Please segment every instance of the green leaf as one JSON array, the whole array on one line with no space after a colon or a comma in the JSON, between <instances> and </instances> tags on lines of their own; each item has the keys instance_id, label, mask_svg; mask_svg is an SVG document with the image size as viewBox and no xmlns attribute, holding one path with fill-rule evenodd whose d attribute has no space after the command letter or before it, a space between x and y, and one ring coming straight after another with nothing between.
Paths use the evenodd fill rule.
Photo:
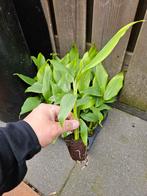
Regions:
<instances>
[{"instance_id":1,"label":"green leaf","mask_svg":"<svg viewBox=\"0 0 147 196\"><path fill-rule=\"evenodd\" d=\"M102 96L98 88L93 86L91 87L90 87L86 89L85 90L80 92L81 93L85 94L83 95L89 95L96 96L100 97L98 96Z\"/></svg>"},{"instance_id":2,"label":"green leaf","mask_svg":"<svg viewBox=\"0 0 147 196\"><path fill-rule=\"evenodd\" d=\"M53 77L56 82L58 82L59 81L61 77L61 73L55 69L53 69Z\"/></svg>"},{"instance_id":3,"label":"green leaf","mask_svg":"<svg viewBox=\"0 0 147 196\"><path fill-rule=\"evenodd\" d=\"M64 120L66 119L68 115L72 110L74 106L76 100L76 96L70 93L65 95L64 96L61 101L60 106L61 107L60 111L58 115L58 119L61 124L63 124Z\"/></svg>"},{"instance_id":4,"label":"green leaf","mask_svg":"<svg viewBox=\"0 0 147 196\"><path fill-rule=\"evenodd\" d=\"M141 20L139 21L132 22L121 28L110 40L103 48L92 60L89 64L86 65L82 72L83 73L99 64L100 63L110 54L117 44L121 38L127 31L130 27L139 22L144 22Z\"/></svg>"},{"instance_id":5,"label":"green leaf","mask_svg":"<svg viewBox=\"0 0 147 196\"><path fill-rule=\"evenodd\" d=\"M30 111L37 107L41 102L40 98L38 97L30 97L26 99L22 107L21 106L21 110L20 115L21 115Z\"/></svg>"},{"instance_id":6,"label":"green leaf","mask_svg":"<svg viewBox=\"0 0 147 196\"><path fill-rule=\"evenodd\" d=\"M52 103L59 104L60 104L62 97L66 94L61 90L63 89L61 89L56 85L58 84L56 84L51 81L51 85L53 97L52 95L49 99Z\"/></svg>"},{"instance_id":7,"label":"green leaf","mask_svg":"<svg viewBox=\"0 0 147 196\"><path fill-rule=\"evenodd\" d=\"M49 100L47 99L52 95L51 90L51 84L50 83L52 82L50 82L52 79L52 72L50 67L48 66L46 66L44 75L43 80L42 93L45 99L45 100Z\"/></svg>"},{"instance_id":8,"label":"green leaf","mask_svg":"<svg viewBox=\"0 0 147 196\"><path fill-rule=\"evenodd\" d=\"M72 134L72 132L67 131L69 132L65 132L62 134L62 138L66 138L68 135Z\"/></svg>"},{"instance_id":9,"label":"green leaf","mask_svg":"<svg viewBox=\"0 0 147 196\"><path fill-rule=\"evenodd\" d=\"M76 59L75 57L75 59L69 62L66 66L69 70L72 70L72 74L74 78L76 76L78 71L79 71L80 67L79 66L79 59Z\"/></svg>"},{"instance_id":10,"label":"green leaf","mask_svg":"<svg viewBox=\"0 0 147 196\"><path fill-rule=\"evenodd\" d=\"M52 81L51 80L51 84L53 95L55 95L59 93L63 93L62 89L56 84Z\"/></svg>"},{"instance_id":11,"label":"green leaf","mask_svg":"<svg viewBox=\"0 0 147 196\"><path fill-rule=\"evenodd\" d=\"M97 122L98 120L97 116L93 113L91 112L87 113L82 113L80 114L81 118L88 122Z\"/></svg>"},{"instance_id":12,"label":"green leaf","mask_svg":"<svg viewBox=\"0 0 147 196\"><path fill-rule=\"evenodd\" d=\"M116 101L117 99L118 98L114 97L111 99L104 102L107 103L112 103Z\"/></svg>"},{"instance_id":13,"label":"green leaf","mask_svg":"<svg viewBox=\"0 0 147 196\"><path fill-rule=\"evenodd\" d=\"M88 71L81 75L80 79L78 80L77 85L79 91L82 91L88 88L90 83L91 77L91 70L88 70Z\"/></svg>"},{"instance_id":14,"label":"green leaf","mask_svg":"<svg viewBox=\"0 0 147 196\"><path fill-rule=\"evenodd\" d=\"M47 62L46 64L42 65L39 69L37 73L37 81L41 83L43 82L44 75L46 66L50 66L49 65Z\"/></svg>"},{"instance_id":15,"label":"green leaf","mask_svg":"<svg viewBox=\"0 0 147 196\"><path fill-rule=\"evenodd\" d=\"M84 64L84 66L89 63L91 59L90 60L88 51L86 52L85 52L80 62L80 67L83 67Z\"/></svg>"},{"instance_id":16,"label":"green leaf","mask_svg":"<svg viewBox=\"0 0 147 196\"><path fill-rule=\"evenodd\" d=\"M54 60L50 60L51 64L52 64L54 69L56 70L54 71L61 73L61 75L64 75L69 76L67 77L69 81L73 81L74 77L73 78L72 69L71 71L60 62L56 60L52 59Z\"/></svg>"},{"instance_id":17,"label":"green leaf","mask_svg":"<svg viewBox=\"0 0 147 196\"><path fill-rule=\"evenodd\" d=\"M40 67L46 63L45 57L41 54L43 53L39 53L37 58L33 56L31 56L31 58L36 66L37 66L38 69L40 69Z\"/></svg>"},{"instance_id":18,"label":"green leaf","mask_svg":"<svg viewBox=\"0 0 147 196\"><path fill-rule=\"evenodd\" d=\"M81 60L81 67L83 63L84 67L85 65L89 64L92 59L94 58L97 53L97 49L96 49L95 45L92 45L90 49L88 50L90 51L85 52Z\"/></svg>"},{"instance_id":19,"label":"green leaf","mask_svg":"<svg viewBox=\"0 0 147 196\"><path fill-rule=\"evenodd\" d=\"M104 94L104 100L109 100L116 96L122 87L123 86L123 82L124 76L122 72L119 73L110 80L106 88L106 90Z\"/></svg>"},{"instance_id":20,"label":"green leaf","mask_svg":"<svg viewBox=\"0 0 147 196\"><path fill-rule=\"evenodd\" d=\"M26 83L30 85L34 84L35 82L35 80L29 77L22 74L21 74L15 73L17 74L13 74L16 75Z\"/></svg>"},{"instance_id":21,"label":"green leaf","mask_svg":"<svg viewBox=\"0 0 147 196\"><path fill-rule=\"evenodd\" d=\"M88 128L85 122L81 119L80 120L80 132L81 138L83 142L85 145L86 146L87 146L88 138Z\"/></svg>"},{"instance_id":22,"label":"green leaf","mask_svg":"<svg viewBox=\"0 0 147 196\"><path fill-rule=\"evenodd\" d=\"M62 75L62 76L58 82L57 85L66 93L70 92L71 88L71 84L66 80L66 75Z\"/></svg>"},{"instance_id":23,"label":"green leaf","mask_svg":"<svg viewBox=\"0 0 147 196\"><path fill-rule=\"evenodd\" d=\"M103 121L104 117L102 113L100 112L99 108L92 107L91 109L96 117L97 117L97 123L98 121L101 126L102 126L101 123Z\"/></svg>"},{"instance_id":24,"label":"green leaf","mask_svg":"<svg viewBox=\"0 0 147 196\"><path fill-rule=\"evenodd\" d=\"M41 84L38 82L35 83L31 86L26 89L25 92L29 92L38 93L42 93L42 84Z\"/></svg>"},{"instance_id":25,"label":"green leaf","mask_svg":"<svg viewBox=\"0 0 147 196\"><path fill-rule=\"evenodd\" d=\"M70 58L69 57L69 53L67 53L61 60L60 62L64 65L66 66L69 62Z\"/></svg>"},{"instance_id":26,"label":"green leaf","mask_svg":"<svg viewBox=\"0 0 147 196\"><path fill-rule=\"evenodd\" d=\"M102 104L102 105L98 107L99 111L108 110L110 110L112 108L106 104Z\"/></svg>"},{"instance_id":27,"label":"green leaf","mask_svg":"<svg viewBox=\"0 0 147 196\"><path fill-rule=\"evenodd\" d=\"M82 98L77 100L77 107L80 107L81 111L82 110L92 107L95 103L95 101L96 101L94 97L86 96Z\"/></svg>"},{"instance_id":28,"label":"green leaf","mask_svg":"<svg viewBox=\"0 0 147 196\"><path fill-rule=\"evenodd\" d=\"M103 98L99 97L96 99L96 103L95 106L98 107L104 103L105 102Z\"/></svg>"},{"instance_id":29,"label":"green leaf","mask_svg":"<svg viewBox=\"0 0 147 196\"><path fill-rule=\"evenodd\" d=\"M69 53L70 62L71 61L75 60L74 59L78 60L79 58L79 53L78 49L75 44L74 44L71 49Z\"/></svg>"},{"instance_id":30,"label":"green leaf","mask_svg":"<svg viewBox=\"0 0 147 196\"><path fill-rule=\"evenodd\" d=\"M92 45L89 50L88 52L90 60L94 58L98 52L95 45Z\"/></svg>"},{"instance_id":31,"label":"green leaf","mask_svg":"<svg viewBox=\"0 0 147 196\"><path fill-rule=\"evenodd\" d=\"M103 96L105 91L105 90L108 80L108 74L102 64L101 63L97 66L96 67L96 73L95 74L98 85L98 87L100 90Z\"/></svg>"}]
</instances>

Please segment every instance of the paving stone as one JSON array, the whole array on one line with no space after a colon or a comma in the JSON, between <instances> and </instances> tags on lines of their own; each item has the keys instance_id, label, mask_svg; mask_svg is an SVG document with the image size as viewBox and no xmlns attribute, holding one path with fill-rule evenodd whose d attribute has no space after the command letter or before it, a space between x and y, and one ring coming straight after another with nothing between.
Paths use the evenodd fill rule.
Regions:
<instances>
[{"instance_id":1,"label":"paving stone","mask_svg":"<svg viewBox=\"0 0 147 196\"><path fill-rule=\"evenodd\" d=\"M0 120L0 127L3 127L7 124L6 123Z\"/></svg>"},{"instance_id":2,"label":"paving stone","mask_svg":"<svg viewBox=\"0 0 147 196\"><path fill-rule=\"evenodd\" d=\"M3 194L3 196L39 196L37 193L32 190L29 186L24 183L22 183L13 190L7 193Z\"/></svg>"},{"instance_id":3,"label":"paving stone","mask_svg":"<svg viewBox=\"0 0 147 196\"><path fill-rule=\"evenodd\" d=\"M69 178L60 195L61 196L127 196L147 196L147 122L123 112L116 109L113 109L109 114L106 122L102 130L94 143L89 155L89 163L87 167L83 169L81 165L77 164L71 173Z\"/></svg>"},{"instance_id":4,"label":"paving stone","mask_svg":"<svg viewBox=\"0 0 147 196\"><path fill-rule=\"evenodd\" d=\"M71 159L68 152L64 142L60 139L58 139L56 143L50 145L46 148L42 149L43 150L32 159L33 160L28 161L28 171L27 175L25 179L36 188L45 195L47 196L51 193L53 192L57 192L58 193L64 185L65 182L68 177L71 170L74 166L75 162L71 160Z\"/></svg>"}]
</instances>

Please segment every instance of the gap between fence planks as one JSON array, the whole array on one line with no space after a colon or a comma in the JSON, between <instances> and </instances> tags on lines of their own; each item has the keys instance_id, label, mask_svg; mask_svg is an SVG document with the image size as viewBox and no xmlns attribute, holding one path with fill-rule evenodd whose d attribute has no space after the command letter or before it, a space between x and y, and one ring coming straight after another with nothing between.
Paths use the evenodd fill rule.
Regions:
<instances>
[{"instance_id":1,"label":"gap between fence planks","mask_svg":"<svg viewBox=\"0 0 147 196\"><path fill-rule=\"evenodd\" d=\"M57 53L55 52L57 52L56 49L55 41L53 28L52 23L50 9L49 5L48 0L40 0L42 6L42 10L43 9L47 24L50 37L52 48L53 52Z\"/></svg>"},{"instance_id":2,"label":"gap between fence planks","mask_svg":"<svg viewBox=\"0 0 147 196\"><path fill-rule=\"evenodd\" d=\"M139 0L109 0L94 0L93 14L92 35L92 43L95 43L98 49L101 49L110 39L121 27L134 20L135 15L137 7ZM120 71L122 66L124 57L128 42L130 33L127 33L122 39L116 47L108 58L104 62L104 64L106 68L110 75L111 76L115 75L116 73Z\"/></svg>"},{"instance_id":3,"label":"gap between fence planks","mask_svg":"<svg viewBox=\"0 0 147 196\"><path fill-rule=\"evenodd\" d=\"M129 105L134 106L141 109L145 111L147 111L147 51L147 22L142 23L142 27L139 35L137 41L133 55L126 75L125 82L123 90L121 94L120 101L121 101ZM147 11L144 19L147 20Z\"/></svg>"}]
</instances>

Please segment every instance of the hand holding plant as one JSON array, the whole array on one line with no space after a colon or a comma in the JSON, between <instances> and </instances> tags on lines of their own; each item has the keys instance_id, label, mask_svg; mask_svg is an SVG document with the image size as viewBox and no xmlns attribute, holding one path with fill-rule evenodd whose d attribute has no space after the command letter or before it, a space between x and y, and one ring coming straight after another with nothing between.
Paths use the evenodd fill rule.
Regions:
<instances>
[{"instance_id":1,"label":"hand holding plant","mask_svg":"<svg viewBox=\"0 0 147 196\"><path fill-rule=\"evenodd\" d=\"M56 105L42 104L41 104L36 108L28 115L24 118L24 122L25 120L33 129L35 133L36 134L40 144L43 147L47 146L48 144L52 142L60 135L67 131L72 131L80 126L78 121L73 119L72 115L70 112L62 127L58 121L57 120L58 114L60 110L60 107Z\"/></svg>"}]
</instances>

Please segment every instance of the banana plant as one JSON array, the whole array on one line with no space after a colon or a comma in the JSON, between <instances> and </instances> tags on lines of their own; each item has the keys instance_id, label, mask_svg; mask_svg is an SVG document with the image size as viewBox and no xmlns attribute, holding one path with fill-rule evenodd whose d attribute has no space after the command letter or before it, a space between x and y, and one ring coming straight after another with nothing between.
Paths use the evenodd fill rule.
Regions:
<instances>
[{"instance_id":1,"label":"banana plant","mask_svg":"<svg viewBox=\"0 0 147 196\"><path fill-rule=\"evenodd\" d=\"M15 74L26 83L30 86L24 91L27 93L34 93L35 96L27 98L23 105L21 109L20 115L21 115L32 110L42 102L60 105L61 107L58 117L59 122L62 124L67 117L69 112L73 112L74 117L80 121L80 127L74 131L74 139L77 140L81 139L86 146L88 141L88 133L98 125L102 126L102 121L104 120L106 112L111 109L109 104L114 102L119 92L123 86L124 75L123 72L118 73L110 80L107 72L102 63L104 59L105 60L115 47L121 38L127 31L131 26L142 21L137 21L128 24L120 29L110 40L102 49L101 51L97 51L95 45L92 45L90 49L81 57L80 57L77 46L73 45L71 49L63 58L59 58L56 54L53 54L51 59L46 59L40 52L37 57L32 57L32 60L37 70L36 76L33 78L20 74ZM67 133L62 136L66 137Z\"/></svg>"}]
</instances>

